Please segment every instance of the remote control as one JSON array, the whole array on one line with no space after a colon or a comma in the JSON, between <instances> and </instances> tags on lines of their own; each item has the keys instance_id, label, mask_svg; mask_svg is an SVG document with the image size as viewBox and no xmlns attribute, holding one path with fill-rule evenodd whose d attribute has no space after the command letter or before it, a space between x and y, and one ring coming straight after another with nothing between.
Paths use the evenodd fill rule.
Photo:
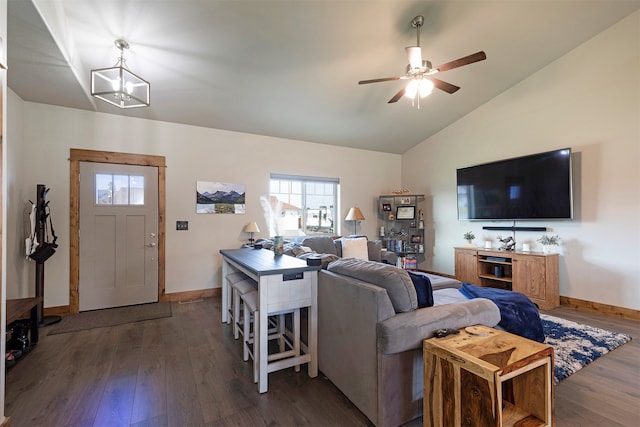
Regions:
<instances>
[{"instance_id":1,"label":"remote control","mask_svg":"<svg viewBox=\"0 0 640 427\"><path fill-rule=\"evenodd\" d=\"M451 328L442 328L444 329L439 329L434 332L434 336L437 338L442 338L448 336L448 335L457 334L459 333L459 330Z\"/></svg>"}]
</instances>

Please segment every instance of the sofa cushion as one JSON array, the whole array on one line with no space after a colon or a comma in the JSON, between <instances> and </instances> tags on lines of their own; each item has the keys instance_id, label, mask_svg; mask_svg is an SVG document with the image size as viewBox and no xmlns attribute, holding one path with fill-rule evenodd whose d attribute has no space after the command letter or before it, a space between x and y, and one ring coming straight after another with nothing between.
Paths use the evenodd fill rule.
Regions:
<instances>
[{"instance_id":1,"label":"sofa cushion","mask_svg":"<svg viewBox=\"0 0 640 427\"><path fill-rule=\"evenodd\" d=\"M305 246L310 248L314 251L320 254L324 253L329 254L338 255L332 236L312 236L304 239L301 243L302 246Z\"/></svg>"},{"instance_id":2,"label":"sofa cushion","mask_svg":"<svg viewBox=\"0 0 640 427\"><path fill-rule=\"evenodd\" d=\"M433 295L433 291L430 279L425 275L416 274L410 271L408 271L410 277L412 281L416 291L418 303L418 308L430 307L434 305Z\"/></svg>"},{"instance_id":3,"label":"sofa cushion","mask_svg":"<svg viewBox=\"0 0 640 427\"><path fill-rule=\"evenodd\" d=\"M371 283L386 289L389 297L396 313L407 312L417 309L417 296L415 288L407 271L394 266L382 263L351 258L343 258L329 264L328 269L330 271Z\"/></svg>"},{"instance_id":4,"label":"sofa cushion","mask_svg":"<svg viewBox=\"0 0 640 427\"><path fill-rule=\"evenodd\" d=\"M482 298L471 299L457 303L441 305L416 310L406 313L400 313L388 319L377 323L377 349L380 354L394 354L409 350L422 348L423 339L431 338L436 330L442 328L453 328L458 329L479 324L494 327L500 322L500 312L498 308L492 301ZM435 294L443 291L436 291Z\"/></svg>"},{"instance_id":5,"label":"sofa cushion","mask_svg":"<svg viewBox=\"0 0 640 427\"><path fill-rule=\"evenodd\" d=\"M368 253L367 242L367 238L347 238L342 240L342 257L347 258L355 258L363 260L369 260Z\"/></svg>"}]
</instances>

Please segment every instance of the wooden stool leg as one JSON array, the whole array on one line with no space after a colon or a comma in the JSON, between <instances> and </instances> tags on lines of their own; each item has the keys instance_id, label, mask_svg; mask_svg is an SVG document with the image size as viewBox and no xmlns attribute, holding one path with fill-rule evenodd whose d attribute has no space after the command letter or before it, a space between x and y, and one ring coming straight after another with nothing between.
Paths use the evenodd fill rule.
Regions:
<instances>
[{"instance_id":1,"label":"wooden stool leg","mask_svg":"<svg viewBox=\"0 0 640 427\"><path fill-rule=\"evenodd\" d=\"M301 349L300 340L300 308L294 310L293 317L293 323L294 347L295 356L297 357L300 356L300 347ZM300 364L295 366L295 372L300 372Z\"/></svg>"},{"instance_id":2,"label":"wooden stool leg","mask_svg":"<svg viewBox=\"0 0 640 427\"><path fill-rule=\"evenodd\" d=\"M257 331L258 333L260 325L259 314L257 310L253 315L254 320L253 323L254 327L253 340L253 367L254 383L258 384L259 380L259 350L260 352L259 345L259 341L257 335Z\"/></svg>"},{"instance_id":3,"label":"wooden stool leg","mask_svg":"<svg viewBox=\"0 0 640 427\"><path fill-rule=\"evenodd\" d=\"M283 314L278 315L279 320L278 321L278 331L279 351L283 353L286 349L285 332L286 334L286 320L284 312Z\"/></svg>"},{"instance_id":4,"label":"wooden stool leg","mask_svg":"<svg viewBox=\"0 0 640 427\"><path fill-rule=\"evenodd\" d=\"M240 327L239 326L241 321L240 316L240 297L239 293L237 289L233 288L233 308L232 306L233 314L232 319L233 321L232 326L234 335L234 339L238 340L239 336L239 331Z\"/></svg>"},{"instance_id":5,"label":"wooden stool leg","mask_svg":"<svg viewBox=\"0 0 640 427\"><path fill-rule=\"evenodd\" d=\"M243 318L244 316L243 323L243 361L248 361L249 357L249 345L251 337L250 325L251 315L249 312L249 309L245 303L243 309L244 313Z\"/></svg>"}]
</instances>

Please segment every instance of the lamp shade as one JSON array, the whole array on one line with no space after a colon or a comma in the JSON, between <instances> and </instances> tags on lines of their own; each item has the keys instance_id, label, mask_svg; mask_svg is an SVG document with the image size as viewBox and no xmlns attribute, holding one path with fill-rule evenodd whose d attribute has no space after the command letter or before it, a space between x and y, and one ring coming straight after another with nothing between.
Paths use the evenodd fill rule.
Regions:
<instances>
[{"instance_id":1,"label":"lamp shade","mask_svg":"<svg viewBox=\"0 0 640 427\"><path fill-rule=\"evenodd\" d=\"M364 216L361 211L358 207L352 207L348 212L347 217L346 215L345 220L352 221L360 221L365 219Z\"/></svg>"},{"instance_id":2,"label":"lamp shade","mask_svg":"<svg viewBox=\"0 0 640 427\"><path fill-rule=\"evenodd\" d=\"M255 233L260 232L259 228L256 222L249 222L244 228L244 232L253 233Z\"/></svg>"}]
</instances>

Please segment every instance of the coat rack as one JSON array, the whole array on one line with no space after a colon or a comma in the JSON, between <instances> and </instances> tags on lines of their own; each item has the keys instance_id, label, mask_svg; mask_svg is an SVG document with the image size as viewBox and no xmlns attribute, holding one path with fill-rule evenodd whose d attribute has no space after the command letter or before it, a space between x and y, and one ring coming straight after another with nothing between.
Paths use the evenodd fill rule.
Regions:
<instances>
[{"instance_id":1,"label":"coat rack","mask_svg":"<svg viewBox=\"0 0 640 427\"><path fill-rule=\"evenodd\" d=\"M47 204L46 197L49 190L44 184L37 184L36 209L36 233L37 241L41 243L45 242L46 235L45 230L48 215L46 211ZM44 265L45 261L36 261L35 286L35 291L36 297L43 297L38 307L38 321L41 326L47 326L61 321L61 316L44 316L44 270Z\"/></svg>"}]
</instances>

